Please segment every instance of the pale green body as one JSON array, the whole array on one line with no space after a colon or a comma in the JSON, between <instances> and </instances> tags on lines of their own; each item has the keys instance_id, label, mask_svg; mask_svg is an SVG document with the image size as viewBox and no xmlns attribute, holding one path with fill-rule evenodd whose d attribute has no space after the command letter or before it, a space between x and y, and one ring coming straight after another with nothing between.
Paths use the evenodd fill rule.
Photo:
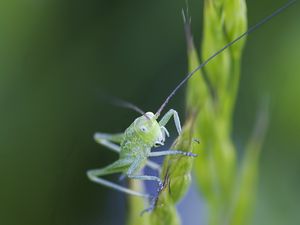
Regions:
<instances>
[{"instance_id":1,"label":"pale green body","mask_svg":"<svg viewBox=\"0 0 300 225\"><path fill-rule=\"evenodd\" d=\"M157 145L163 145L165 140L165 136L164 131L159 124L156 119L153 113L148 113L144 116L139 117L125 130L123 138L120 145L120 160L124 159L133 160L133 161L137 159L140 161L140 168L144 167L149 156L151 151L151 148Z\"/></svg>"},{"instance_id":2,"label":"pale green body","mask_svg":"<svg viewBox=\"0 0 300 225\"><path fill-rule=\"evenodd\" d=\"M178 133L181 134L181 127L178 115L175 110L169 110L158 123L157 118L153 113L148 112L138 118L127 128L123 134L115 134L113 135L101 133L95 133L95 140L99 143L109 148L110 149L119 153L119 159L113 163L101 169L90 170L86 173L90 179L95 182L126 193L144 197L149 197L149 195L137 192L100 178L102 176L114 173L124 173L129 179L150 180L158 182L159 188L158 190L161 190L163 184L159 177L154 176L142 175L138 174L145 165L157 170L160 170L160 166L157 164L148 160L148 157L152 157L168 155L182 155L195 157L196 155L189 152L178 151L176 150L171 150L156 152L151 152L152 148L164 145L165 139L169 134L165 126L172 116L173 116Z\"/></svg>"}]
</instances>

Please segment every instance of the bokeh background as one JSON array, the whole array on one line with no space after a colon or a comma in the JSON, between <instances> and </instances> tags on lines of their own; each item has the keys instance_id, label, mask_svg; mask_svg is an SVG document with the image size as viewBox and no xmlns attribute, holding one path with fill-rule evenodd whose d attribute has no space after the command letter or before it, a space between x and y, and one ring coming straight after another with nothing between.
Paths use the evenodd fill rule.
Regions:
<instances>
[{"instance_id":1,"label":"bokeh background","mask_svg":"<svg viewBox=\"0 0 300 225\"><path fill-rule=\"evenodd\" d=\"M181 9L186 3L182 0L151 1L93 0L80 1L68 0L1 0L0 6L0 225L97 225L124 224L126 201L123 195L89 182L85 174L86 169L105 166L117 158L115 154L96 144L91 137L95 131L116 132L123 131L137 115L129 110L115 107L103 100L103 95L113 95L135 103L145 110L155 111L170 91L186 73L187 63ZM260 177L253 224L262 225L300 224L300 141L300 75L300 41L299 13L300 5L296 4L249 37L244 53L240 88L234 121L234 138L237 146L243 146L251 132L256 110L263 95L271 96L271 121L260 163ZM249 24L254 24L286 1L284 0L250 0L248 4ZM190 0L193 34L200 49L202 17L202 0ZM176 109L184 119L184 90L180 90L169 106ZM203 224L204 219L197 224Z\"/></svg>"}]
</instances>

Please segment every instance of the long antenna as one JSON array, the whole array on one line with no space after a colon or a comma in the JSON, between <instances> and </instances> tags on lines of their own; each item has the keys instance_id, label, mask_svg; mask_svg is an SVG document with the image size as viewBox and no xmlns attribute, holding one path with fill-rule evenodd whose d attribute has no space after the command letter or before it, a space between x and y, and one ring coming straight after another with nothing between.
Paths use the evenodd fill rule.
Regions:
<instances>
[{"instance_id":1,"label":"long antenna","mask_svg":"<svg viewBox=\"0 0 300 225\"><path fill-rule=\"evenodd\" d=\"M148 119L150 120L149 116L141 109L137 106L130 102L124 101L126 100L119 99L115 97L110 97L112 101L112 102L114 105L126 108L131 109L136 112L137 112L144 116Z\"/></svg>"},{"instance_id":2,"label":"long antenna","mask_svg":"<svg viewBox=\"0 0 300 225\"><path fill-rule=\"evenodd\" d=\"M126 101L122 99L117 98L117 97L110 96L108 97L107 97L113 105L121 107L130 109L142 115L146 114L145 113L144 111L137 106L130 102Z\"/></svg>"},{"instance_id":3,"label":"long antenna","mask_svg":"<svg viewBox=\"0 0 300 225\"><path fill-rule=\"evenodd\" d=\"M201 64L189 73L186 76L176 87L165 100L156 113L156 117L159 117L160 114L164 108L182 85L191 77L195 74L194 73L201 69L206 65L214 58L228 48L237 42L245 36L249 35L250 34L264 24L270 20L270 19L284 11L286 9L293 4L296 3L296 0L291 0L278 9L268 16L266 17L258 23L251 27L245 32L232 41L227 44L219 50L213 54Z\"/></svg>"}]
</instances>

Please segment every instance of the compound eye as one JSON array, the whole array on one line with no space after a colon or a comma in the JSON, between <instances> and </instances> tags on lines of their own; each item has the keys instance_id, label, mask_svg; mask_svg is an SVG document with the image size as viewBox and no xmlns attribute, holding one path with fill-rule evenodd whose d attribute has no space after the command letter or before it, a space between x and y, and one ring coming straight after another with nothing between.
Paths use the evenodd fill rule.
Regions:
<instances>
[{"instance_id":1,"label":"compound eye","mask_svg":"<svg viewBox=\"0 0 300 225\"><path fill-rule=\"evenodd\" d=\"M149 130L144 126L141 126L140 129L140 130L145 133Z\"/></svg>"}]
</instances>

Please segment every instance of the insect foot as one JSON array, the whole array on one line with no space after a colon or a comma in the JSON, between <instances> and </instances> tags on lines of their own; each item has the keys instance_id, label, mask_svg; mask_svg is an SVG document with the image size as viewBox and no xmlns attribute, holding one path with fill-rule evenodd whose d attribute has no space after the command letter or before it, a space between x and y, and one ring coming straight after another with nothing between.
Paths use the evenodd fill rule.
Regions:
<instances>
[{"instance_id":1,"label":"insect foot","mask_svg":"<svg viewBox=\"0 0 300 225\"><path fill-rule=\"evenodd\" d=\"M157 192L159 193L164 187L164 183L162 181L158 181L158 187Z\"/></svg>"},{"instance_id":2,"label":"insect foot","mask_svg":"<svg viewBox=\"0 0 300 225\"><path fill-rule=\"evenodd\" d=\"M155 196L150 196L149 203L150 201L150 206L142 211L140 214L142 217L144 213L149 213L153 211L156 208L159 197L162 191L168 186L169 186L170 182L170 177L168 171L167 174L165 177L164 182L160 182L159 185L159 189L158 187L157 192Z\"/></svg>"},{"instance_id":3,"label":"insect foot","mask_svg":"<svg viewBox=\"0 0 300 225\"><path fill-rule=\"evenodd\" d=\"M149 204L150 206L142 211L141 210L140 216L143 216L145 213L149 213L153 211L156 205L158 198L158 194L155 196L151 196L149 200L150 203Z\"/></svg>"},{"instance_id":4,"label":"insect foot","mask_svg":"<svg viewBox=\"0 0 300 225\"><path fill-rule=\"evenodd\" d=\"M195 154L191 152L183 152L183 155L190 157L197 157L198 155L199 154Z\"/></svg>"}]
</instances>

